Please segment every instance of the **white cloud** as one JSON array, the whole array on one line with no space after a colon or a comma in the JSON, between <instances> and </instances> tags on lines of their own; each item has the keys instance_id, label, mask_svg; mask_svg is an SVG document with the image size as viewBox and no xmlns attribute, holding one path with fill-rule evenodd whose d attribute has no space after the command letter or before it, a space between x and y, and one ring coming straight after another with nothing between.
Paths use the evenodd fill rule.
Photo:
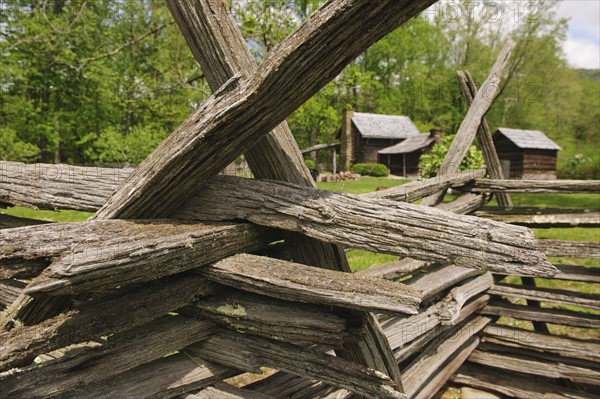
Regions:
<instances>
[{"instance_id":1,"label":"white cloud","mask_svg":"<svg viewBox=\"0 0 600 399\"><path fill-rule=\"evenodd\" d=\"M584 41L576 40L569 38L564 45L564 49L570 66L577 68L594 69L600 69L600 45Z\"/></svg>"},{"instance_id":2,"label":"white cloud","mask_svg":"<svg viewBox=\"0 0 600 399\"><path fill-rule=\"evenodd\" d=\"M577 68L600 69L600 2L596 0L565 0L558 7L557 17L562 18L570 18L569 23L568 38L564 45L564 50L570 65Z\"/></svg>"},{"instance_id":3,"label":"white cloud","mask_svg":"<svg viewBox=\"0 0 600 399\"><path fill-rule=\"evenodd\" d=\"M569 18L569 32L571 36L577 39L584 39L591 42L600 43L600 2L596 0L563 0L558 8L557 17L562 18Z\"/></svg>"}]
</instances>

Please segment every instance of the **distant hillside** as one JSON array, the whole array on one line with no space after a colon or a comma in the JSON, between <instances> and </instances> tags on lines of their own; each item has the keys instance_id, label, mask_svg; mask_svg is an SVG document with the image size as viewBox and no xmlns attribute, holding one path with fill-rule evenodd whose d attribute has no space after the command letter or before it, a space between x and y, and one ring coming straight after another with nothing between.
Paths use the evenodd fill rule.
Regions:
<instances>
[{"instance_id":1,"label":"distant hillside","mask_svg":"<svg viewBox=\"0 0 600 399\"><path fill-rule=\"evenodd\" d=\"M583 77L595 80L600 83L600 69L577 69L577 72Z\"/></svg>"}]
</instances>

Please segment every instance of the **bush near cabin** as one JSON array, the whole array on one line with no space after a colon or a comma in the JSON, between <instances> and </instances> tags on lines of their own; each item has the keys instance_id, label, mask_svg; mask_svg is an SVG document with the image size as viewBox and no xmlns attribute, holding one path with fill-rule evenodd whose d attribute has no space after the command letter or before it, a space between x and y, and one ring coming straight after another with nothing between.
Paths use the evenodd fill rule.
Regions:
<instances>
[{"instance_id":1,"label":"bush near cabin","mask_svg":"<svg viewBox=\"0 0 600 399\"><path fill-rule=\"evenodd\" d=\"M352 172L363 176L384 177L388 176L389 172L386 166L382 164L368 163L360 163L352 165L351 169Z\"/></svg>"}]
</instances>

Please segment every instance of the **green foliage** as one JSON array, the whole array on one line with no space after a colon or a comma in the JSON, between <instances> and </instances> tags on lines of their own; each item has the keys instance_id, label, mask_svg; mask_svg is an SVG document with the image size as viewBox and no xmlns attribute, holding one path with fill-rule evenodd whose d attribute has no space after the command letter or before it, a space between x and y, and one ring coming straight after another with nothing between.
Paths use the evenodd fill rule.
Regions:
<instances>
[{"instance_id":1,"label":"green foliage","mask_svg":"<svg viewBox=\"0 0 600 399\"><path fill-rule=\"evenodd\" d=\"M353 272L356 272L362 270L367 269L375 265L390 263L397 260L399 258L393 255L381 254L367 251L363 250L351 250L347 252L347 258Z\"/></svg>"},{"instance_id":2,"label":"green foliage","mask_svg":"<svg viewBox=\"0 0 600 399\"><path fill-rule=\"evenodd\" d=\"M115 2L100 0L86 2L55 0L40 2L25 2L18 0L5 0L0 11L0 56L3 62L0 77L0 125L17 132L19 140L37 148L38 156L26 156L19 159L47 162L88 163L107 159L106 154L94 154L100 138L118 146L120 142L106 138L115 132L128 137L136 129L168 132L178 126L207 95L206 84L190 51L164 3L147 0L127 0ZM140 157L132 153L133 149L115 147L110 151L130 153L126 156L114 156L106 162L138 162ZM138 151L147 153L147 143Z\"/></svg>"},{"instance_id":3,"label":"green foliage","mask_svg":"<svg viewBox=\"0 0 600 399\"><path fill-rule=\"evenodd\" d=\"M39 148L33 144L25 142L18 138L15 131L6 127L0 127L0 160L7 161L11 161L32 162L36 160L39 154Z\"/></svg>"},{"instance_id":4,"label":"green foliage","mask_svg":"<svg viewBox=\"0 0 600 399\"><path fill-rule=\"evenodd\" d=\"M306 159L305 162L305 164L309 170L314 171L312 170L316 170L316 166L314 161L310 159Z\"/></svg>"},{"instance_id":5,"label":"green foliage","mask_svg":"<svg viewBox=\"0 0 600 399\"><path fill-rule=\"evenodd\" d=\"M351 170L354 174L355 173L359 174L363 176L384 177L388 176L389 172L386 166L382 164L359 163L352 165Z\"/></svg>"},{"instance_id":6,"label":"green foliage","mask_svg":"<svg viewBox=\"0 0 600 399\"><path fill-rule=\"evenodd\" d=\"M454 138L454 135L448 135L435 144L430 152L422 155L420 161L419 167L421 171L422 176L427 178L436 176L439 173L442 162L447 153ZM473 145L471 145L459 168L460 171L469 170L473 170L482 168L484 164L484 159L482 153Z\"/></svg>"},{"instance_id":7,"label":"green foliage","mask_svg":"<svg viewBox=\"0 0 600 399\"><path fill-rule=\"evenodd\" d=\"M137 164L155 145L157 140L175 129L211 93L202 73L164 3L148 0L40 1L4 0L0 12L0 55L2 62L0 77L0 124L3 130L0 157L14 160L76 163ZM457 130L467 110L455 79L456 69L469 70L477 84L482 84L508 35L518 41L498 94L486 117L492 129L503 127L542 130L564 149L558 153L558 176L577 178L599 178L600 160L597 151L600 140L600 84L598 72L570 69L561 51L569 23L557 14L556 0L536 0L535 15L528 14L521 3L503 11L501 20L490 20L484 9L492 10L469 0L453 2L464 11L459 16L446 15L444 5L437 8L436 18L416 17L378 41L287 119L300 147L337 142L342 110L408 115L423 132L437 126L451 132ZM313 0L251 2L239 0L228 2L257 63L325 1ZM330 162L327 152L321 152L322 162Z\"/></svg>"},{"instance_id":8,"label":"green foliage","mask_svg":"<svg viewBox=\"0 0 600 399\"><path fill-rule=\"evenodd\" d=\"M566 161L566 165L559 169L558 177L565 179L600 179L600 156L596 153L585 156L581 153L579 153L574 156L567 159Z\"/></svg>"},{"instance_id":9,"label":"green foliage","mask_svg":"<svg viewBox=\"0 0 600 399\"><path fill-rule=\"evenodd\" d=\"M121 167L126 166L137 165L143 161L152 151L166 136L166 132L159 127L148 124L145 128L134 126L129 134L125 135L113 127L110 127L101 132L99 136L94 140L89 150L88 157L95 163L100 165L117 166Z\"/></svg>"}]
</instances>

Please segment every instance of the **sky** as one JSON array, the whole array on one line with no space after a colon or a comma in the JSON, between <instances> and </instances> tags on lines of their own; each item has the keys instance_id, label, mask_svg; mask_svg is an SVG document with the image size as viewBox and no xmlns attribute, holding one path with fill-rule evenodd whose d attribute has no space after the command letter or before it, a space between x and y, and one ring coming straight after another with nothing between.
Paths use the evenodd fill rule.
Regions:
<instances>
[{"instance_id":1,"label":"sky","mask_svg":"<svg viewBox=\"0 0 600 399\"><path fill-rule=\"evenodd\" d=\"M591 69L600 69L600 0L563 0L558 9L558 17L570 18L568 33L568 37L564 45L564 50L569 64L573 67Z\"/></svg>"}]
</instances>

